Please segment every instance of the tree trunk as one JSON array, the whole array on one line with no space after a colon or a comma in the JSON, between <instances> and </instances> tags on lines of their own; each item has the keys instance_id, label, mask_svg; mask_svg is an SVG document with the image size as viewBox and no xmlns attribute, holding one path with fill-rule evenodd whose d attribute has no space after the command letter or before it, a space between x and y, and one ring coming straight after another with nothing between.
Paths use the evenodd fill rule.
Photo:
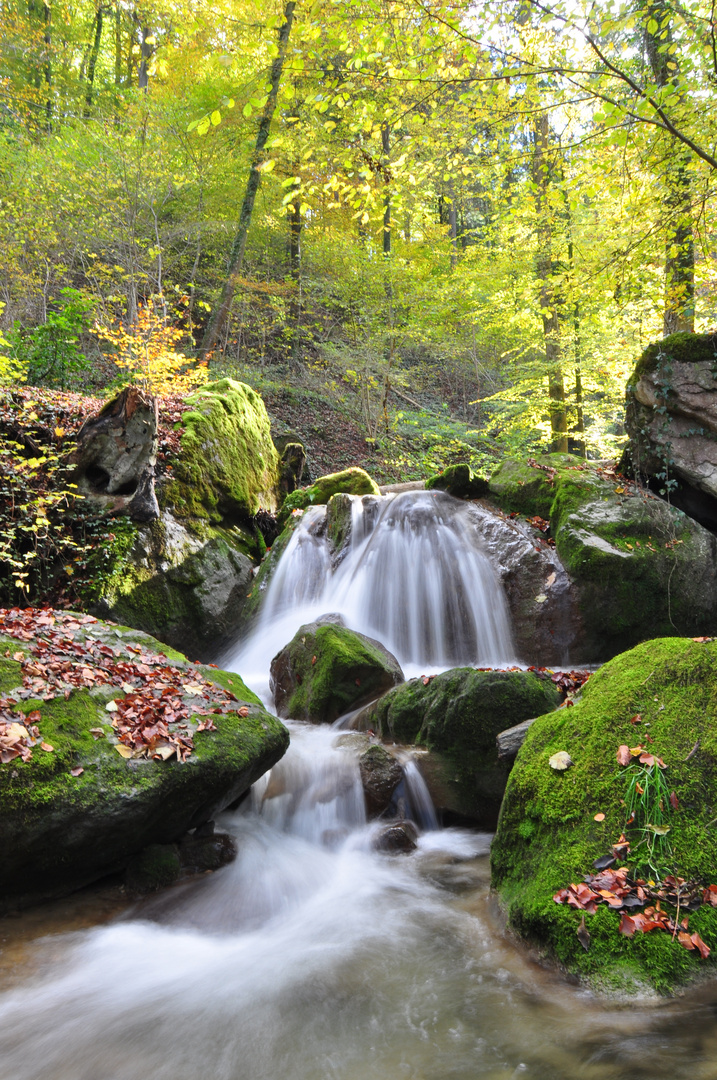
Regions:
<instances>
[{"instance_id":1,"label":"tree trunk","mask_svg":"<svg viewBox=\"0 0 717 1080\"><path fill-rule=\"evenodd\" d=\"M85 107L83 114L85 118L89 117L92 103L92 99L96 66L100 48L103 29L104 8L100 5L97 10L95 21L95 31L94 38L89 58L87 72L87 89L85 97Z\"/></svg>"},{"instance_id":2,"label":"tree trunk","mask_svg":"<svg viewBox=\"0 0 717 1080\"><path fill-rule=\"evenodd\" d=\"M390 127L386 121L381 126L382 148L384 159L384 207L383 230L383 252L385 257L390 257L391 253L391 199L389 166L390 144Z\"/></svg>"},{"instance_id":3,"label":"tree trunk","mask_svg":"<svg viewBox=\"0 0 717 1080\"><path fill-rule=\"evenodd\" d=\"M668 211L665 242L665 290L663 331L665 336L679 331L694 332L695 304L694 270L695 259L692 212L692 196L689 169L691 154L689 149L671 137L667 142L665 161L666 204ZM679 91L680 79L678 57L671 47L673 41L670 25L663 26L671 11L662 0L648 4L646 15L645 41L647 54L656 84L661 88L673 84ZM652 21L658 23L658 31L651 32L649 28Z\"/></svg>"},{"instance_id":4,"label":"tree trunk","mask_svg":"<svg viewBox=\"0 0 717 1080\"><path fill-rule=\"evenodd\" d=\"M550 202L551 173L549 155L549 122L547 113L543 112L534 121L534 149L532 165L532 177L535 188L538 248L536 263L536 270L540 285L539 293L543 326L548 382L552 451L566 453L568 449L566 399L562 366L561 321L562 299L557 295L553 254L554 234Z\"/></svg>"},{"instance_id":5,"label":"tree trunk","mask_svg":"<svg viewBox=\"0 0 717 1080\"><path fill-rule=\"evenodd\" d=\"M289 0L285 6L284 21L278 36L278 54L272 64L270 83L271 87L260 121L253 158L235 237L230 255L228 273L219 303L213 312L206 329L200 350L200 359L206 359L215 346L229 315L242 265L253 208L261 177L260 167L262 163L264 149L268 140L271 122L275 111L281 77L295 9L295 0Z\"/></svg>"}]
</instances>

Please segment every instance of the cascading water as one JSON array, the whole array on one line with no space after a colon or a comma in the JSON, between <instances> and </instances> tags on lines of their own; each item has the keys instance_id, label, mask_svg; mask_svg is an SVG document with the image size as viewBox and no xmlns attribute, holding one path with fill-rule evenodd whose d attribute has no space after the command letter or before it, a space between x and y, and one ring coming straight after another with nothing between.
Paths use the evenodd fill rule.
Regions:
<instances>
[{"instance_id":1,"label":"cascading water","mask_svg":"<svg viewBox=\"0 0 717 1080\"><path fill-rule=\"evenodd\" d=\"M237 839L237 861L216 873L177 887L134 908L112 925L28 944L20 935L0 968L0 1080L401 1080L699 1080L711 1080L710 1047L717 1034L710 995L658 1007L604 1007L531 962L504 933L488 896L488 835L438 828L411 760L406 762L402 796L423 832L413 855L389 858L373 849L378 824L366 822L358 768L348 737L334 729L292 725L292 742L286 757L256 785L241 809L218 822ZM350 625L384 639L406 663L507 660L511 649L504 608L492 573L472 538L456 522L442 496L420 496L402 513L399 499L354 504L353 539L345 560L332 571L329 548L318 531L322 510L308 510L277 570L252 647L259 676L302 621L328 609L342 611ZM425 532L430 520L458 559L457 567ZM245 662L232 665L251 681ZM488 604L482 617L476 593ZM446 617L445 631L431 625Z\"/></svg>"},{"instance_id":2,"label":"cascading water","mask_svg":"<svg viewBox=\"0 0 717 1080\"><path fill-rule=\"evenodd\" d=\"M224 660L267 696L269 660L293 636L299 626L329 611L341 614L349 627L381 641L400 661L406 675L463 664L492 667L506 666L515 662L507 608L497 576L465 511L465 505L441 492L408 492L379 498L353 498L350 540L337 566L332 566L332 551L326 536L326 507L313 507L305 511L269 584L258 623L249 641Z\"/></svg>"}]
</instances>

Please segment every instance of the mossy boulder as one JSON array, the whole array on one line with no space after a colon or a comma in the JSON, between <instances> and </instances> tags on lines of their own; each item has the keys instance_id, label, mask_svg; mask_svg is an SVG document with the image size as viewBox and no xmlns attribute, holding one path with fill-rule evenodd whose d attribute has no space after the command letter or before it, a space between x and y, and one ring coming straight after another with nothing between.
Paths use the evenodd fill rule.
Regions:
<instances>
[{"instance_id":1,"label":"mossy boulder","mask_svg":"<svg viewBox=\"0 0 717 1080\"><path fill-rule=\"evenodd\" d=\"M362 468L352 467L333 474L328 474L316 480L310 487L298 489L286 497L279 514L279 521L284 524L294 509L306 509L310 506L328 503L332 496L341 493L353 495L380 495L379 488L369 475Z\"/></svg>"},{"instance_id":2,"label":"mossy boulder","mask_svg":"<svg viewBox=\"0 0 717 1080\"><path fill-rule=\"evenodd\" d=\"M231 379L224 379L204 386L185 399L189 408L181 416L182 429L180 452L173 465L173 478L164 484L158 492L161 507L169 507L176 516L195 518L226 524L228 520L244 520L262 508L273 513L276 509L279 477L279 457L270 436L270 421L260 395L248 386Z\"/></svg>"},{"instance_id":3,"label":"mossy boulder","mask_svg":"<svg viewBox=\"0 0 717 1080\"><path fill-rule=\"evenodd\" d=\"M642 744L666 763L665 782L675 797L676 808L662 805L668 818L667 853L649 876L672 874L707 884L717 883L717 849L714 830L717 813L717 643L672 638L649 641L613 659L590 678L577 705L539 718L531 727L510 775L492 850L492 883L502 899L511 928L569 970L603 987L634 991L648 984L666 993L712 969L717 951L717 909L703 906L689 913L689 931L698 933L713 951L707 961L682 947L670 934L657 930L628 938L619 932L620 916L603 905L585 919L590 939L587 951L576 937L582 913L553 901L554 893L594 872L593 863L609 852L624 830L631 847L625 864L634 871L641 868L649 822L638 820L631 828L626 820L625 801L629 772L617 759L618 746ZM574 764L563 772L552 769L548 759L564 750Z\"/></svg>"},{"instance_id":4,"label":"mossy boulder","mask_svg":"<svg viewBox=\"0 0 717 1080\"><path fill-rule=\"evenodd\" d=\"M378 642L339 624L337 616L329 616L299 628L291 642L271 661L271 686L278 714L282 717L313 722L333 722L341 715L379 696L403 680L403 674L397 660Z\"/></svg>"},{"instance_id":5,"label":"mossy boulder","mask_svg":"<svg viewBox=\"0 0 717 1080\"><path fill-rule=\"evenodd\" d=\"M631 468L650 479L655 486L670 493L671 500L711 528L717 527L717 334L697 334L677 333L647 347L639 360L626 388L626 429L630 438L625 457Z\"/></svg>"},{"instance_id":6,"label":"mossy boulder","mask_svg":"<svg viewBox=\"0 0 717 1080\"><path fill-rule=\"evenodd\" d=\"M95 615L135 627L164 641L196 658L207 660L236 638L243 621L243 607L251 590L255 561L259 553L255 533L243 526L223 527L203 525L200 529L188 527L165 509L157 521L137 529L125 555L98 588L99 595L90 609Z\"/></svg>"},{"instance_id":7,"label":"mossy boulder","mask_svg":"<svg viewBox=\"0 0 717 1080\"><path fill-rule=\"evenodd\" d=\"M440 473L430 477L425 484L426 489L442 490L455 497L465 499L471 499L480 498L488 494L488 482L475 474L467 463L462 463L447 467Z\"/></svg>"},{"instance_id":8,"label":"mossy boulder","mask_svg":"<svg viewBox=\"0 0 717 1080\"><path fill-rule=\"evenodd\" d=\"M510 767L497 759L496 735L506 728L557 707L561 697L552 682L533 673L521 671L481 671L471 668L454 668L425 681L420 678L411 680L387 693L367 711L361 722L373 727L382 738L424 747L432 753L416 759L438 808L490 825L495 823Z\"/></svg>"},{"instance_id":9,"label":"mossy boulder","mask_svg":"<svg viewBox=\"0 0 717 1080\"><path fill-rule=\"evenodd\" d=\"M101 877L122 869L149 844L170 845L229 805L282 756L288 745L288 732L234 674L196 664L139 631L65 613L46 613L47 625L26 642L10 634L7 614L0 626L0 686L6 715L40 713L27 724L36 723L40 734L27 761L16 758L0 765L0 908L65 894ZM181 683L189 715L178 733L192 739L193 749L184 762L124 754L106 704L128 695L127 680L144 679L131 673L139 666L151 674L142 694L156 697L167 680ZM210 713L214 730L206 729L207 698L196 698L198 677L217 687L216 713ZM69 664L66 689L52 689L51 663ZM112 683L106 683L107 662L112 665ZM61 636L74 645L56 645Z\"/></svg>"},{"instance_id":10,"label":"mossy boulder","mask_svg":"<svg viewBox=\"0 0 717 1080\"><path fill-rule=\"evenodd\" d=\"M546 520L558 554L573 583L583 628L571 655L574 662L592 662L605 659L655 634L705 634L717 629L717 540L709 531L677 509L617 474L613 468L589 464L569 455L550 455L531 459L531 463L509 460L503 463L489 480L491 497L506 511Z\"/></svg>"}]
</instances>

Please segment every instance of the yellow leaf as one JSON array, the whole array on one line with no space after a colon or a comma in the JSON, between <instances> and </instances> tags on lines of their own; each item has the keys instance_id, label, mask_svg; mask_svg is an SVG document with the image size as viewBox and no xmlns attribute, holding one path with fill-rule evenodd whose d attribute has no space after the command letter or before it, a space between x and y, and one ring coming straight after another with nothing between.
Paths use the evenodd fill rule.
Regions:
<instances>
[{"instance_id":1,"label":"yellow leaf","mask_svg":"<svg viewBox=\"0 0 717 1080\"><path fill-rule=\"evenodd\" d=\"M59 426L57 426L54 431L55 435L58 439L63 437L65 433L65 429Z\"/></svg>"},{"instance_id":2,"label":"yellow leaf","mask_svg":"<svg viewBox=\"0 0 717 1080\"><path fill-rule=\"evenodd\" d=\"M122 757L126 759L131 757L133 752L131 749L123 744L115 744L115 749Z\"/></svg>"}]
</instances>

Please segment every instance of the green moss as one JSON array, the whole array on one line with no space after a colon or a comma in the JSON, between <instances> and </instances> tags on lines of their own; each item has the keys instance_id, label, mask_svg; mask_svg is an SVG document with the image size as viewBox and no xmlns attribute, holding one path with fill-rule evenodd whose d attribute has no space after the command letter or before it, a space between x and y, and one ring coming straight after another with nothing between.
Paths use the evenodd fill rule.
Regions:
<instances>
[{"instance_id":1,"label":"green moss","mask_svg":"<svg viewBox=\"0 0 717 1080\"><path fill-rule=\"evenodd\" d=\"M507 458L491 476L488 482L489 492L504 510L521 512L529 516L537 515L548 520L550 516L557 489L556 480L571 476L569 470L584 466L581 459L570 455L544 454L535 458L537 466L530 466L525 462ZM556 470L555 474L548 470Z\"/></svg>"},{"instance_id":2,"label":"green moss","mask_svg":"<svg viewBox=\"0 0 717 1080\"><path fill-rule=\"evenodd\" d=\"M293 510L307 508L312 505L322 505L328 503L332 496L343 493L360 496L371 494L376 495L380 494L379 488L371 478L363 469L355 467L321 477L308 488L298 489L287 496L279 514L279 521L283 524L287 521Z\"/></svg>"},{"instance_id":3,"label":"green moss","mask_svg":"<svg viewBox=\"0 0 717 1080\"><path fill-rule=\"evenodd\" d=\"M215 667L207 665L199 665L198 669L203 674L205 678L233 694L240 702L261 705L260 699L244 683L240 676L234 673L224 671Z\"/></svg>"},{"instance_id":4,"label":"green moss","mask_svg":"<svg viewBox=\"0 0 717 1080\"><path fill-rule=\"evenodd\" d=\"M623 801L627 784L625 772L616 759L618 745L645 743L667 763L666 781L677 796L680 808L670 815L670 870L688 879L700 878L709 883L717 880L717 862L714 831L717 810L717 643L699 644L682 638L652 640L612 660L589 679L578 705L540 718L530 729L509 779L492 852L493 883L506 905L512 926L571 970L582 975L601 978L614 966L626 965L660 991L669 991L703 970L705 963L658 931L628 939L618 933L618 916L604 909L586 919L592 942L586 953L575 936L581 915L551 899L555 892L591 872L594 860L607 853L626 825ZM690 916L690 931L698 931L710 947L717 948L717 912L705 909ZM575 765L561 773L549 768L548 758L558 750L568 751ZM642 834L628 829L627 835L636 849ZM606 814L603 822L593 820L597 813ZM638 726L630 721L638 714L642 719Z\"/></svg>"},{"instance_id":5,"label":"green moss","mask_svg":"<svg viewBox=\"0 0 717 1080\"><path fill-rule=\"evenodd\" d=\"M403 679L399 665L379 644L342 626L328 623L303 625L289 644L271 663L272 679L275 683L276 705L280 715L310 722L331 722L344 713L379 695Z\"/></svg>"},{"instance_id":6,"label":"green moss","mask_svg":"<svg viewBox=\"0 0 717 1080\"><path fill-rule=\"evenodd\" d=\"M174 465L174 479L165 484L160 492L162 504L181 516L208 519L216 523L240 515L253 515L261 507L273 511L276 506L279 460L270 435L270 422L260 396L248 386L229 378L202 387L186 400L193 407L183 414L180 455Z\"/></svg>"},{"instance_id":7,"label":"green moss","mask_svg":"<svg viewBox=\"0 0 717 1080\"><path fill-rule=\"evenodd\" d=\"M128 863L126 878L128 888L133 892L148 893L169 886L179 879L182 869L177 845L151 844L142 850Z\"/></svg>"},{"instance_id":8,"label":"green moss","mask_svg":"<svg viewBox=\"0 0 717 1080\"><path fill-rule=\"evenodd\" d=\"M433 489L445 491L456 498L471 499L480 498L488 494L488 481L474 474L467 462L449 466L440 473L430 477L425 484L426 489Z\"/></svg>"},{"instance_id":9,"label":"green moss","mask_svg":"<svg viewBox=\"0 0 717 1080\"><path fill-rule=\"evenodd\" d=\"M22 686L22 669L20 663L14 660L3 657L0 657L0 694L3 694L19 686ZM17 652L19 648L15 647L12 652ZM24 652L27 650L19 650Z\"/></svg>"}]
</instances>

